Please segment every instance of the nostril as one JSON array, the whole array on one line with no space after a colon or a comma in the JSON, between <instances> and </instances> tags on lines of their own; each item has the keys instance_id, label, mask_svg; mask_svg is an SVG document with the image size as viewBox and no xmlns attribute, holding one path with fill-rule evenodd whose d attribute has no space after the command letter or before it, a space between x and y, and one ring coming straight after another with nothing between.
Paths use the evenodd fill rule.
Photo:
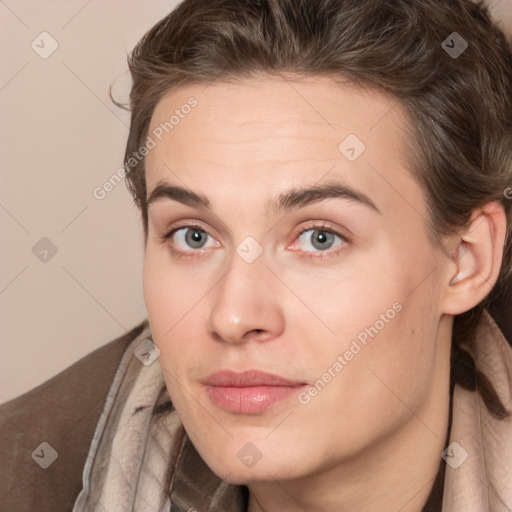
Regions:
<instances>
[{"instance_id":1,"label":"nostril","mask_svg":"<svg viewBox=\"0 0 512 512\"><path fill-rule=\"evenodd\" d=\"M272 337L271 333L270 333L264 329L254 329L250 331L249 331L245 334L244 339L249 340L254 339L252 340L261 341L266 341L272 338Z\"/></svg>"}]
</instances>

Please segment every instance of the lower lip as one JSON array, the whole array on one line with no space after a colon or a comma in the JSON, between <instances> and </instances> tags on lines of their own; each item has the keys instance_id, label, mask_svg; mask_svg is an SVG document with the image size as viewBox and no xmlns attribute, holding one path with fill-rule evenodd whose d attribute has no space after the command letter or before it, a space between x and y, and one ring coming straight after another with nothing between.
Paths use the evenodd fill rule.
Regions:
<instances>
[{"instance_id":1,"label":"lower lip","mask_svg":"<svg viewBox=\"0 0 512 512\"><path fill-rule=\"evenodd\" d=\"M212 402L221 408L230 412L253 414L259 413L265 410L275 403L286 399L293 395L296 395L304 386L265 386L243 387L206 386L207 393Z\"/></svg>"}]
</instances>

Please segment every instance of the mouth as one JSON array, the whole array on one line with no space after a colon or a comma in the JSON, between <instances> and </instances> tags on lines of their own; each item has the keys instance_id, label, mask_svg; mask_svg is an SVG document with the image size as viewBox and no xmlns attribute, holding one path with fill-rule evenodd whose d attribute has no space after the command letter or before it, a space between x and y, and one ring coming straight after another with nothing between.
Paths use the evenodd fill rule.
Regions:
<instances>
[{"instance_id":1,"label":"mouth","mask_svg":"<svg viewBox=\"0 0 512 512\"><path fill-rule=\"evenodd\" d=\"M214 373L202 381L205 386L206 392L211 401L217 406L229 412L248 414L256 414L264 411L274 404L284 400L298 393L308 383L286 379L280 376L256 370L250 370L239 373L229 370L223 370Z\"/></svg>"}]
</instances>

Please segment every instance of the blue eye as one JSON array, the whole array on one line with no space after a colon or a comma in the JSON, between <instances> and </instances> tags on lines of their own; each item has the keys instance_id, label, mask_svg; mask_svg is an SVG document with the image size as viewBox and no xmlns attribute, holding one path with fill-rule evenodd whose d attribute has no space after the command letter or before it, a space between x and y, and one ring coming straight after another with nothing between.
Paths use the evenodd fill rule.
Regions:
<instances>
[{"instance_id":1,"label":"blue eye","mask_svg":"<svg viewBox=\"0 0 512 512\"><path fill-rule=\"evenodd\" d=\"M213 240L211 236L203 230L194 226L187 226L172 231L168 236L178 248L180 250L186 251L190 249L203 249L209 247L206 244L209 238Z\"/></svg>"},{"instance_id":2,"label":"blue eye","mask_svg":"<svg viewBox=\"0 0 512 512\"><path fill-rule=\"evenodd\" d=\"M306 248L300 250L309 251L326 251L340 246L346 239L339 234L329 230L316 228L311 228L303 231L298 238L301 242L301 243L306 245Z\"/></svg>"},{"instance_id":3,"label":"blue eye","mask_svg":"<svg viewBox=\"0 0 512 512\"><path fill-rule=\"evenodd\" d=\"M344 250L346 244L350 244L350 240L345 236L330 228L323 224L316 224L302 230L295 238L296 242L287 248L300 253L305 258L313 259L331 256L337 256L339 252ZM162 238L169 246L175 257L203 257L207 249L221 247L220 243L199 225L183 225L173 229Z\"/></svg>"}]
</instances>

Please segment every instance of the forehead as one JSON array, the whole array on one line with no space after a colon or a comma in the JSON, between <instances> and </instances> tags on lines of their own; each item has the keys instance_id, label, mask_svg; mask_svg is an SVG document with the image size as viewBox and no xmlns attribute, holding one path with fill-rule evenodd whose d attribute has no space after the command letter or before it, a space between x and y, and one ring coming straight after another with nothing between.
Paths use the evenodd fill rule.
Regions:
<instances>
[{"instance_id":1,"label":"forehead","mask_svg":"<svg viewBox=\"0 0 512 512\"><path fill-rule=\"evenodd\" d=\"M396 99L374 89L355 85L347 81L338 83L326 77L310 77L300 79L264 78L231 82L217 82L184 86L165 95L158 103L151 118L149 132L164 130L163 137L171 139L179 132L179 126L194 124L195 138L214 139L217 132L228 136L233 143L246 140L253 132L271 130L271 134L300 137L302 131L307 136L311 136L311 130L317 131L318 138L339 138L344 131L352 129L362 137L371 133L380 125L388 130L391 125L398 130L405 127L407 117ZM192 102L197 104L192 109L187 106ZM200 122L194 123L194 118L200 117ZM376 130L374 135L378 136L380 130ZM297 123L306 123L302 128Z\"/></svg>"},{"instance_id":2,"label":"forehead","mask_svg":"<svg viewBox=\"0 0 512 512\"><path fill-rule=\"evenodd\" d=\"M343 178L344 182L378 196L381 203L396 203L397 196L404 192L412 201L422 201L421 192L411 173L411 163L406 150L406 142L410 136L406 113L397 100L378 91L348 83L338 84L325 77L309 77L298 80L269 78L231 83L194 84L182 87L166 95L156 106L147 133L154 138L156 144L146 158L148 193L156 183L163 180L175 183L181 179L186 186L205 192L214 191L225 200L240 191L240 187L250 182L253 196L270 196L273 187L318 183L325 176Z\"/></svg>"}]
</instances>

